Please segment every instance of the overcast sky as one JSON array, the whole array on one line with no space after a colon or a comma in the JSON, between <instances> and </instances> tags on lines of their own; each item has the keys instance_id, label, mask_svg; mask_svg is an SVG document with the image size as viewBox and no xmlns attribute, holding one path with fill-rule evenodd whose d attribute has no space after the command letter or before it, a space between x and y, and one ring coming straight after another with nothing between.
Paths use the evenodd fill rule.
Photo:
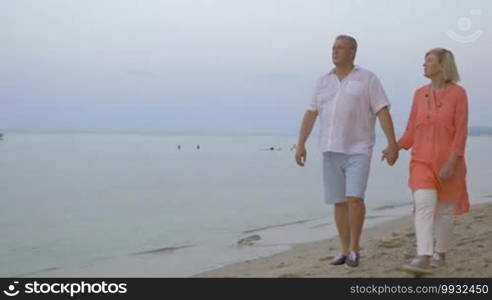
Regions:
<instances>
[{"instance_id":1,"label":"overcast sky","mask_svg":"<svg viewBox=\"0 0 492 300\"><path fill-rule=\"evenodd\" d=\"M0 1L0 104L0 130L47 131L214 132L297 133L301 118L309 101L316 79L331 69L331 45L338 34L351 34L358 40L359 48L356 63L375 72L381 80L392 103L392 115L399 131L406 122L414 90L428 81L422 75L423 55L432 47L446 47L455 53L463 85L468 91L470 107L470 125L491 125L492 100L486 90L491 84L492 59L492 1L469 1L313 0L208 0L70 0Z\"/></svg>"}]
</instances>

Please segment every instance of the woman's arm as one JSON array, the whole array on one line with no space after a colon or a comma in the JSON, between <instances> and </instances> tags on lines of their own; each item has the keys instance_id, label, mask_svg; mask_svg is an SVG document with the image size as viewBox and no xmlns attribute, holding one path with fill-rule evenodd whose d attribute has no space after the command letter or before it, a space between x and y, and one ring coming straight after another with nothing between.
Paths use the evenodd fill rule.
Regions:
<instances>
[{"instance_id":1,"label":"woman's arm","mask_svg":"<svg viewBox=\"0 0 492 300\"><path fill-rule=\"evenodd\" d=\"M408 120L407 123L406 129L403 135L399 140L398 143L399 149L403 148L403 149L407 150L413 146L414 129L415 129L417 113L417 103L416 98L417 100L416 93L415 92L414 96L410 115Z\"/></svg>"},{"instance_id":2,"label":"woman's arm","mask_svg":"<svg viewBox=\"0 0 492 300\"><path fill-rule=\"evenodd\" d=\"M466 141L468 133L468 103L467 99L466 92L463 91L458 97L455 111L454 116L454 122L456 127L455 135L453 139L452 147L452 151L447 161L442 168L439 173L439 178L442 180L446 180L452 176L458 160L464 156L465 148Z\"/></svg>"},{"instance_id":3,"label":"woman's arm","mask_svg":"<svg viewBox=\"0 0 492 300\"><path fill-rule=\"evenodd\" d=\"M454 117L454 121L456 130L452 146L453 153L460 157L464 156L466 142L468 134L468 101L467 96L465 91L463 90L458 97Z\"/></svg>"}]
</instances>

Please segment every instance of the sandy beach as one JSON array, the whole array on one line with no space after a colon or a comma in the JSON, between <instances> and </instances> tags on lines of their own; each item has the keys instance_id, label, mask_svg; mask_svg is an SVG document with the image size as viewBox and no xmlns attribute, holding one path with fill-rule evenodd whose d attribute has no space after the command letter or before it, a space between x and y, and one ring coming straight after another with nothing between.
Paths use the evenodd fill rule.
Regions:
<instances>
[{"instance_id":1,"label":"sandy beach","mask_svg":"<svg viewBox=\"0 0 492 300\"><path fill-rule=\"evenodd\" d=\"M411 277L401 270L401 266L416 254L416 244L412 216L397 219L365 229L361 241L361 265L354 269L348 269L344 266L332 266L328 263L338 252L339 247L338 238L333 238L320 241L295 245L291 250L271 256L229 265L215 270L195 275L194 277ZM446 266L438 269L432 269L433 273L425 277L492 277L492 204L480 204L472 207L470 212L456 218L454 229L454 239L451 251L448 254ZM253 241L249 247L255 246Z\"/></svg>"}]
</instances>

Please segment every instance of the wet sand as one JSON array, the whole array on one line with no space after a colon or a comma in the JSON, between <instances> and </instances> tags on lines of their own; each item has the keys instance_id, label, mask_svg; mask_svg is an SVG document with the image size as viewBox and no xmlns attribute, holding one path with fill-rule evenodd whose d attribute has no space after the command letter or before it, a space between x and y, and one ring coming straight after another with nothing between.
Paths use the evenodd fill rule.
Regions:
<instances>
[{"instance_id":1,"label":"wet sand","mask_svg":"<svg viewBox=\"0 0 492 300\"><path fill-rule=\"evenodd\" d=\"M412 277L401 270L401 266L412 258L416 253L416 245L412 217L410 216L386 222L364 230L361 242L361 263L358 268L348 269L344 266L332 266L328 263L339 251L338 237L320 241L295 245L291 250L268 257L260 258L230 265L211 271L195 275L194 277ZM492 277L492 204L480 204L472 207L470 212L456 218L453 231L453 242L451 250L447 255L447 265L438 269L432 269L433 273L425 277ZM255 247L254 240L248 243L248 247Z\"/></svg>"}]
</instances>

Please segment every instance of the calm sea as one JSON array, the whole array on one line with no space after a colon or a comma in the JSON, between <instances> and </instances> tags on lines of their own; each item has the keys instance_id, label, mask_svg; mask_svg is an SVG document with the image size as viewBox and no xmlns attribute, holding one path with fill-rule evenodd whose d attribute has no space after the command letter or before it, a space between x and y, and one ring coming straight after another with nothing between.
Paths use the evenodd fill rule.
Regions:
<instances>
[{"instance_id":1,"label":"calm sea","mask_svg":"<svg viewBox=\"0 0 492 300\"><path fill-rule=\"evenodd\" d=\"M317 151L314 135L310 140L307 167L301 168L295 164L293 146L296 142L296 136L196 136L124 134L45 134L7 133L0 143L0 276L188 276L229 263L270 254L287 249L294 243L317 240L331 236L336 232L332 220L332 208L322 203L321 156ZM397 166L391 168L379 161L384 140L380 139L374 151L367 195L367 225L410 213L410 193L407 186L408 153L403 153ZM473 204L492 200L491 167L492 137L469 137L467 149L469 189ZM260 239L249 246L238 246L237 240L257 234Z\"/></svg>"}]
</instances>

